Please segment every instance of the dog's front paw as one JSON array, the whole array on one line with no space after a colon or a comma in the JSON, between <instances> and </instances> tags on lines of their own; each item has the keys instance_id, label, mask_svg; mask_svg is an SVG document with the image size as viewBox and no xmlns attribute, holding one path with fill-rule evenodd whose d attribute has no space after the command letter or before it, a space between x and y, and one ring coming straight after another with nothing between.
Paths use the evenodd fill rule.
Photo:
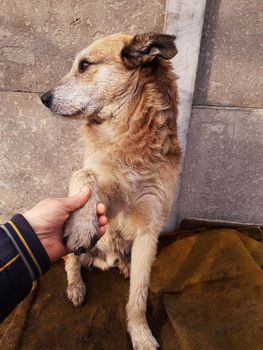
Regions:
<instances>
[{"instance_id":1,"label":"dog's front paw","mask_svg":"<svg viewBox=\"0 0 263 350\"><path fill-rule=\"evenodd\" d=\"M139 338L137 338L132 340L133 348L135 350L156 350L160 348L159 345L156 340L153 336L148 334L147 336L146 334Z\"/></svg>"},{"instance_id":2,"label":"dog's front paw","mask_svg":"<svg viewBox=\"0 0 263 350\"><path fill-rule=\"evenodd\" d=\"M68 285L67 290L67 294L69 301L71 301L75 307L79 306L83 303L85 296L86 292L86 288L84 283L82 282L78 282L76 283L72 283Z\"/></svg>"},{"instance_id":3,"label":"dog's front paw","mask_svg":"<svg viewBox=\"0 0 263 350\"><path fill-rule=\"evenodd\" d=\"M131 337L133 348L135 350L155 350L159 349L159 345L155 338L153 336L149 328L146 324L138 322L139 323L135 322L135 323L129 325L129 332Z\"/></svg>"},{"instance_id":4,"label":"dog's front paw","mask_svg":"<svg viewBox=\"0 0 263 350\"><path fill-rule=\"evenodd\" d=\"M82 208L72 213L65 226L64 235L68 249L75 254L78 255L85 252L95 246L99 238L99 228L98 219L96 211L96 204L93 208L87 205Z\"/></svg>"}]
</instances>

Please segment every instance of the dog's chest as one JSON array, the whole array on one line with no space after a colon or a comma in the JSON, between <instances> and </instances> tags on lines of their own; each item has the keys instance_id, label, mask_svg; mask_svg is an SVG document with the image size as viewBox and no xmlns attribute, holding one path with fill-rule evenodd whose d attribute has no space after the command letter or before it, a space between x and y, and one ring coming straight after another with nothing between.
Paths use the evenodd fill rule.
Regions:
<instances>
[{"instance_id":1,"label":"dog's chest","mask_svg":"<svg viewBox=\"0 0 263 350\"><path fill-rule=\"evenodd\" d=\"M101 151L97 151L92 149L88 149L84 160L84 167L89 169L93 171L96 174L102 171L105 166L106 162L106 154Z\"/></svg>"},{"instance_id":2,"label":"dog's chest","mask_svg":"<svg viewBox=\"0 0 263 350\"><path fill-rule=\"evenodd\" d=\"M122 188L128 186L131 190L134 186L137 188L143 177L141 176L140 172L131 165L127 165L123 160L120 153L123 153L116 150L116 146L112 147L105 142L103 149L100 143L96 144L93 139L93 143L89 144L85 151L84 166L86 168L92 170L95 174L100 185L109 185L109 186L115 182L119 183Z\"/></svg>"}]
</instances>

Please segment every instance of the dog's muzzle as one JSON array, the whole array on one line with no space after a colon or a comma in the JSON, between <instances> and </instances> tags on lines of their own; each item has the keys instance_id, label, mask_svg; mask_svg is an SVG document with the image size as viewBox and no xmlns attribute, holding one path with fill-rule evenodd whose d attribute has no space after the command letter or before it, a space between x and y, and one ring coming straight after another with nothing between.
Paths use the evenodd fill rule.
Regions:
<instances>
[{"instance_id":1,"label":"dog's muzzle","mask_svg":"<svg viewBox=\"0 0 263 350\"><path fill-rule=\"evenodd\" d=\"M42 103L47 107L50 107L53 99L53 93L50 91L48 91L48 92L42 95L41 98Z\"/></svg>"}]
</instances>

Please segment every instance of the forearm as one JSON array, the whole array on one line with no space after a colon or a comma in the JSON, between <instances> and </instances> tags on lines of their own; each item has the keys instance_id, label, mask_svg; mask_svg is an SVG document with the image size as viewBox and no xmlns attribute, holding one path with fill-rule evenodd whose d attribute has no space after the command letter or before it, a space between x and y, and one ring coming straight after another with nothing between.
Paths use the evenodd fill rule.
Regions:
<instances>
[{"instance_id":1,"label":"forearm","mask_svg":"<svg viewBox=\"0 0 263 350\"><path fill-rule=\"evenodd\" d=\"M0 322L12 311L14 307L24 299L31 290L33 281L37 279L40 275L48 270L50 265L50 261L46 252L36 234L23 216L18 214L13 217L10 221L1 226L0 231Z\"/></svg>"}]
</instances>

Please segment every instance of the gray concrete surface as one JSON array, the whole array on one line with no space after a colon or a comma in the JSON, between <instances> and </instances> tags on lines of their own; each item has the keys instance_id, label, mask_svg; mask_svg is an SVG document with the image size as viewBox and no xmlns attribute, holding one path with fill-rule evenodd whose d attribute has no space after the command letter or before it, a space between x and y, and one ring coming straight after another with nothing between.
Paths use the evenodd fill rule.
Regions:
<instances>
[{"instance_id":1,"label":"gray concrete surface","mask_svg":"<svg viewBox=\"0 0 263 350\"><path fill-rule=\"evenodd\" d=\"M0 93L1 106L0 113L0 190L1 194L0 203L0 222L10 218L10 215L30 207L41 199L51 196L66 195L68 182L72 172L78 168L82 161L82 156L78 142L80 122L52 115L47 108L43 106L37 94L6 92Z\"/></svg>"},{"instance_id":2,"label":"gray concrete surface","mask_svg":"<svg viewBox=\"0 0 263 350\"><path fill-rule=\"evenodd\" d=\"M0 90L16 91L20 90L34 92L45 91L67 72L77 51L87 46L96 39L117 32L130 32L135 33L149 31L163 31L165 0L137 0L133 1L125 0L100 0L96 1L88 0L44 0L18 1L2 0L0 18Z\"/></svg>"},{"instance_id":3,"label":"gray concrete surface","mask_svg":"<svg viewBox=\"0 0 263 350\"><path fill-rule=\"evenodd\" d=\"M192 217L242 222L247 222L263 224L263 164L262 160L263 148L262 132L263 128L263 110L258 109L216 108L203 106L194 108L190 123L184 172L181 187L178 212L179 220Z\"/></svg>"},{"instance_id":4,"label":"gray concrete surface","mask_svg":"<svg viewBox=\"0 0 263 350\"><path fill-rule=\"evenodd\" d=\"M207 3L199 63L194 101L195 104L208 105L238 106L263 108L263 78L262 73L263 51L263 38L262 34L263 22L263 2L256 0L209 0Z\"/></svg>"}]
</instances>

